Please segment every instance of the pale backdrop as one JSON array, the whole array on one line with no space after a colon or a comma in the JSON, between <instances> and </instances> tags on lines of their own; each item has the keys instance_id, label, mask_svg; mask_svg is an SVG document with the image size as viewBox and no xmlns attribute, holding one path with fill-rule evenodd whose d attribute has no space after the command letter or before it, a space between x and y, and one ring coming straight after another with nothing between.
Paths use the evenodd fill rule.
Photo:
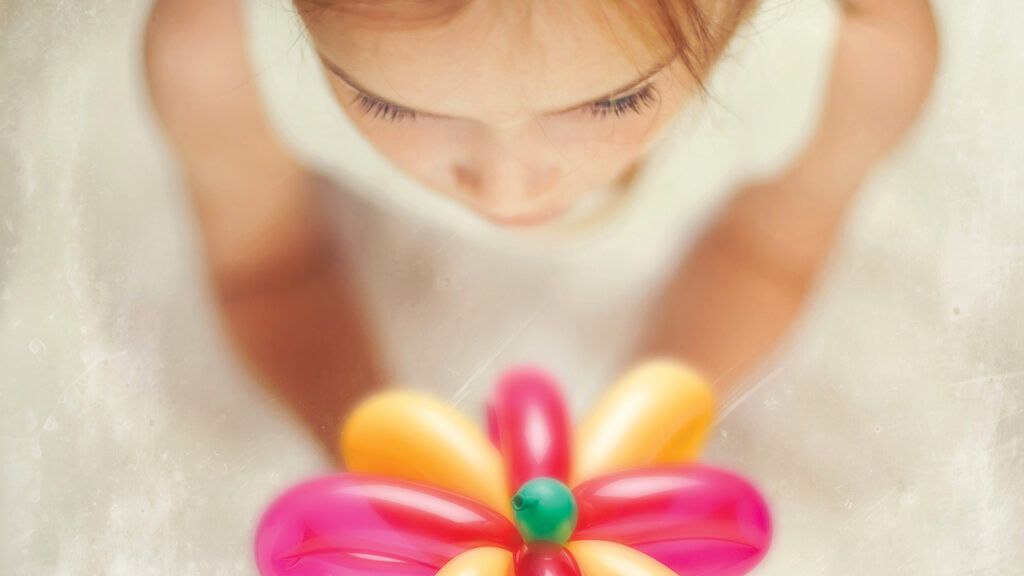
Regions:
<instances>
[{"instance_id":1,"label":"pale backdrop","mask_svg":"<svg viewBox=\"0 0 1024 576\"><path fill-rule=\"evenodd\" d=\"M229 350L216 323L190 214L143 97L138 58L139 36L147 2L0 2L0 573L15 575L252 574L251 531L262 506L278 489L327 466L304 432L256 388ZM1015 0L936 0L944 58L935 96L912 139L872 178L853 211L813 300L784 348L725 405L706 458L742 471L763 486L774 506L779 537L760 574L921 575L1014 574L1024 565L1024 223L1024 6ZM397 269L363 264L367 286L392 286L377 296L374 317L391 340L393 360L405 384L432 390L476 417L488 383L504 364L527 358L541 360L569 381L577 416L620 367L622 347L644 298L626 290L619 296L544 285L548 309L531 304L512 283L501 292L460 268L443 272L402 250L437 233L424 223L411 234L372 232L396 244L373 243L378 254L415 260ZM772 135L805 120L773 117L758 123L745 116L751 99L738 96L703 131L748 129L748 151L722 150L694 147L709 172L688 175L706 189L680 238L694 235L727 190L726 167L755 171L787 153ZM791 80L815 73L824 56L790 47L822 40L831 21L814 0L801 1L787 20L754 33L754 61L738 59L731 70L752 70L757 56ZM761 72L762 106L791 111L820 78L800 91ZM523 315L491 321L488 313L504 295ZM395 174L363 175L367 186L386 187ZM608 317L593 318L583 312L607 301ZM448 335L412 342L401 331ZM461 243L451 237L439 254L459 254ZM383 203L364 209L371 213L404 209ZM495 247L513 262L527 257ZM578 323L550 320L579 314ZM647 188L671 184L653 177Z\"/></svg>"}]
</instances>

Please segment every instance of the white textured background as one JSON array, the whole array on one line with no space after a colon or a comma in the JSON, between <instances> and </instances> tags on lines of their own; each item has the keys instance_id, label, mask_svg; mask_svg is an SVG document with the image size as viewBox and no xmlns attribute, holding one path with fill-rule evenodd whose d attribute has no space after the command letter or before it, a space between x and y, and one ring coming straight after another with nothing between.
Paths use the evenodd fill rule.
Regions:
<instances>
[{"instance_id":1,"label":"white textured background","mask_svg":"<svg viewBox=\"0 0 1024 576\"><path fill-rule=\"evenodd\" d=\"M147 2L0 1L0 575L127 574L251 574L250 531L263 503L281 486L322 468L320 456L281 411L259 393L228 353L206 293L193 230L168 159L156 135L139 85L138 37ZM1008 575L1024 573L1024 26L1024 5L1017 0L937 0L944 61L933 102L915 136L868 185L851 218L820 289L787 346L723 413L708 458L745 471L764 486L775 506L779 539L761 574Z\"/></svg>"}]
</instances>

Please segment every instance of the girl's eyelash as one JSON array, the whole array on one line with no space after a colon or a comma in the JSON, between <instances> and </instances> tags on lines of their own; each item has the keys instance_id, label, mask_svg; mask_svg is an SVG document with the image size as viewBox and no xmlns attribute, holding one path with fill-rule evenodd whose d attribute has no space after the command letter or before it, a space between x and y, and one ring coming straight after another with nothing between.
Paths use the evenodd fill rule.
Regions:
<instances>
[{"instance_id":1,"label":"girl's eyelash","mask_svg":"<svg viewBox=\"0 0 1024 576\"><path fill-rule=\"evenodd\" d=\"M618 98L595 102L586 106L585 110L594 117L603 118L611 116L622 117L630 113L641 114L658 103L657 91L649 84L632 93ZM404 120L413 120L417 117L415 111L356 92L353 99L354 104L361 109L363 113L372 118L394 122Z\"/></svg>"},{"instance_id":2,"label":"girl's eyelash","mask_svg":"<svg viewBox=\"0 0 1024 576\"><path fill-rule=\"evenodd\" d=\"M354 104L358 107L368 116L374 119L380 119L389 121L412 120L416 118L415 112L406 108L393 104L379 100L361 93L355 93L353 100Z\"/></svg>"},{"instance_id":3,"label":"girl's eyelash","mask_svg":"<svg viewBox=\"0 0 1024 576\"><path fill-rule=\"evenodd\" d=\"M587 108L588 112L597 118L604 118L610 115L621 117L629 113L641 114L658 103L657 91L649 83L633 93L620 97L590 104Z\"/></svg>"}]
</instances>

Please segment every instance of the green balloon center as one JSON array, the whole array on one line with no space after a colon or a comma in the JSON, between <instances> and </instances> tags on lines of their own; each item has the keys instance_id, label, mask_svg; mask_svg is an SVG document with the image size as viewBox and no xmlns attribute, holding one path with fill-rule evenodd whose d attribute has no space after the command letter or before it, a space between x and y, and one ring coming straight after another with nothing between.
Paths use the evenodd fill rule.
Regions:
<instances>
[{"instance_id":1,"label":"green balloon center","mask_svg":"<svg viewBox=\"0 0 1024 576\"><path fill-rule=\"evenodd\" d=\"M512 498L512 505L515 522L525 541L548 541L562 544L568 540L576 526L578 515L578 509L572 493L566 485L556 479L544 477L537 477L523 484Z\"/></svg>"}]
</instances>

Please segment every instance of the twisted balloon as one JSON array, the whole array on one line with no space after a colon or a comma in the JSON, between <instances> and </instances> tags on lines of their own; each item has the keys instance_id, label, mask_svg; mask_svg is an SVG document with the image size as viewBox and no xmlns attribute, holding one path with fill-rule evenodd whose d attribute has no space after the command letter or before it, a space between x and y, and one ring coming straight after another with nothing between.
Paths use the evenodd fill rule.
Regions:
<instances>
[{"instance_id":1,"label":"twisted balloon","mask_svg":"<svg viewBox=\"0 0 1024 576\"><path fill-rule=\"evenodd\" d=\"M734 576L747 573L763 559L771 539L770 512L754 485L732 473L694 462L712 420L714 396L696 373L669 361L646 362L624 375L572 436L567 411L554 380L538 369L522 368L510 371L498 382L487 413L489 440L455 409L429 397L405 391L385 392L362 403L349 418L341 434L341 452L348 472L311 480L287 490L266 509L256 534L256 561L263 576L504 576L512 571L517 576Z\"/></svg>"}]
</instances>

